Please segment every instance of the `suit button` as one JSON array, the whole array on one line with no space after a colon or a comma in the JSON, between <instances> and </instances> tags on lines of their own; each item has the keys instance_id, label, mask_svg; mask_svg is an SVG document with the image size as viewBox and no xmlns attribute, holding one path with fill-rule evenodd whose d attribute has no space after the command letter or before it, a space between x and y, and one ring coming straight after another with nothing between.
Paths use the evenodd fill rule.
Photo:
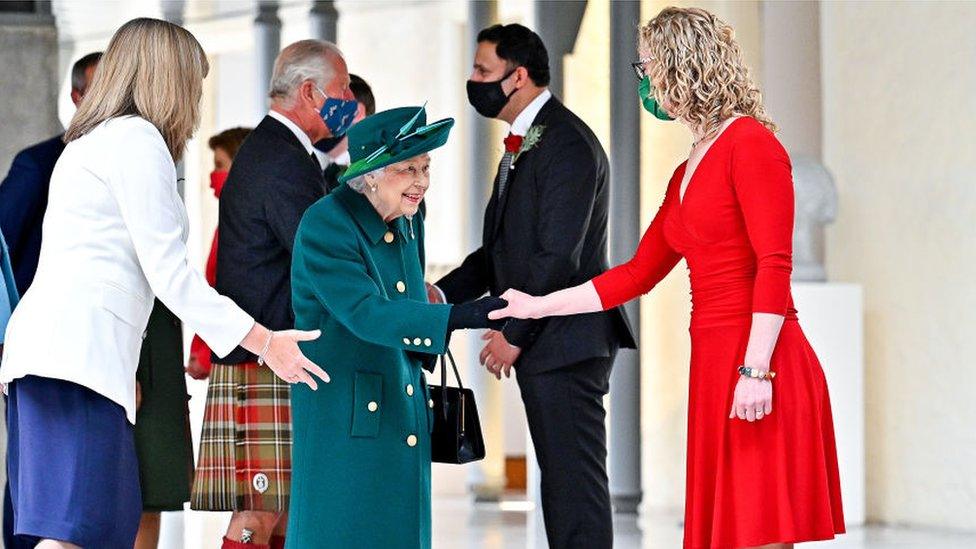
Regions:
<instances>
[{"instance_id":1,"label":"suit button","mask_svg":"<svg viewBox=\"0 0 976 549\"><path fill-rule=\"evenodd\" d=\"M432 345L432 341L430 338L426 338L423 342L426 347L431 347Z\"/></svg>"},{"instance_id":2,"label":"suit button","mask_svg":"<svg viewBox=\"0 0 976 549\"><path fill-rule=\"evenodd\" d=\"M414 388L412 384L407 384L405 389L408 396L413 396L414 392Z\"/></svg>"},{"instance_id":3,"label":"suit button","mask_svg":"<svg viewBox=\"0 0 976 549\"><path fill-rule=\"evenodd\" d=\"M396 284L396 288L398 292L403 293L406 291L406 284L402 281L398 281Z\"/></svg>"},{"instance_id":4,"label":"suit button","mask_svg":"<svg viewBox=\"0 0 976 549\"><path fill-rule=\"evenodd\" d=\"M378 409L378 404L374 401L370 401L367 406L368 411L372 412L376 412Z\"/></svg>"},{"instance_id":5,"label":"suit button","mask_svg":"<svg viewBox=\"0 0 976 549\"><path fill-rule=\"evenodd\" d=\"M415 346L419 346L421 344L421 340L420 338L416 338L412 341Z\"/></svg>"},{"instance_id":6,"label":"suit button","mask_svg":"<svg viewBox=\"0 0 976 549\"><path fill-rule=\"evenodd\" d=\"M433 399L429 399L431 400L428 400L428 407L432 409L433 407L434 409L434 403Z\"/></svg>"},{"instance_id":7,"label":"suit button","mask_svg":"<svg viewBox=\"0 0 976 549\"><path fill-rule=\"evenodd\" d=\"M395 237L394 238L394 233L390 231L386 232L383 238L386 243L391 243L394 241Z\"/></svg>"},{"instance_id":8,"label":"suit button","mask_svg":"<svg viewBox=\"0 0 976 549\"><path fill-rule=\"evenodd\" d=\"M406 438L406 442L408 446L412 447L416 446L416 445L418 441L416 436L412 434Z\"/></svg>"},{"instance_id":9,"label":"suit button","mask_svg":"<svg viewBox=\"0 0 976 549\"><path fill-rule=\"evenodd\" d=\"M404 345L409 345L411 344L411 340L410 339L405 337L402 341L403 341Z\"/></svg>"}]
</instances>

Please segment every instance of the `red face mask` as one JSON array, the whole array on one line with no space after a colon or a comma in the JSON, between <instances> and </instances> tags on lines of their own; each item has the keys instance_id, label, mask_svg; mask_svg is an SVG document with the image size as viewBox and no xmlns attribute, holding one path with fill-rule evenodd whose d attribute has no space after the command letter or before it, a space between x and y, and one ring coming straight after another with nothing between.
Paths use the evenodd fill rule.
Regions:
<instances>
[{"instance_id":1,"label":"red face mask","mask_svg":"<svg viewBox=\"0 0 976 549\"><path fill-rule=\"evenodd\" d=\"M224 185L226 181L229 172L225 170L216 170L210 173L210 185L214 192L215 196L219 199Z\"/></svg>"}]
</instances>

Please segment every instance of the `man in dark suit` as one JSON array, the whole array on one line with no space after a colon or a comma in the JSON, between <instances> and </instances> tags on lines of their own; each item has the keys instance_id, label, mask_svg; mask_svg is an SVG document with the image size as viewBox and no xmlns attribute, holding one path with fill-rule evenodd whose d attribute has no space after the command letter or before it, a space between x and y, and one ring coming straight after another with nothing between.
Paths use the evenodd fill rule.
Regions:
<instances>
[{"instance_id":1,"label":"man in dark suit","mask_svg":"<svg viewBox=\"0 0 976 549\"><path fill-rule=\"evenodd\" d=\"M324 176L328 194L339 186L338 178L344 173L350 162L346 135L334 137L330 137L315 143L316 153L320 163L324 166ZM375 100L371 88L365 80L358 75L350 74L350 88L358 104L353 125L376 112Z\"/></svg>"},{"instance_id":2,"label":"man in dark suit","mask_svg":"<svg viewBox=\"0 0 976 549\"><path fill-rule=\"evenodd\" d=\"M41 227L47 203L50 178L56 163L65 147L62 134L31 146L21 151L15 156L8 173L0 185L0 231L6 236L18 291L23 296L33 280L37 267L41 242ZM71 74L71 99L77 107L91 82L102 52L95 52L84 56L74 63Z\"/></svg>"},{"instance_id":3,"label":"man in dark suit","mask_svg":"<svg viewBox=\"0 0 976 549\"><path fill-rule=\"evenodd\" d=\"M484 218L483 245L435 285L448 303L467 302L487 292L497 296L510 287L538 295L581 283L607 270L608 160L593 131L548 91L549 69L546 47L534 32L518 24L488 27L479 34L473 72L467 85L469 101L481 115L503 120L512 126ZM480 358L497 378L515 368L542 476L541 494L548 540L552 547L598 549L612 546L612 523L606 464L605 411L602 398L608 392L611 367L618 348L635 348L634 336L621 309L604 312L543 320L513 320L501 332L489 332Z\"/></svg>"},{"instance_id":4,"label":"man in dark suit","mask_svg":"<svg viewBox=\"0 0 976 549\"><path fill-rule=\"evenodd\" d=\"M222 191L219 206L219 234L215 288L271 330L294 329L290 281L292 251L297 228L305 210L325 194L323 174L312 144L333 135L344 135L356 113L356 104L349 86L349 74L341 52L333 43L304 39L283 49L275 63L270 90L271 110L240 146ZM244 349L238 348L225 358L214 356L196 475L190 501L193 509L234 512L221 546L225 549L252 547L283 548L291 475L290 387Z\"/></svg>"}]
</instances>

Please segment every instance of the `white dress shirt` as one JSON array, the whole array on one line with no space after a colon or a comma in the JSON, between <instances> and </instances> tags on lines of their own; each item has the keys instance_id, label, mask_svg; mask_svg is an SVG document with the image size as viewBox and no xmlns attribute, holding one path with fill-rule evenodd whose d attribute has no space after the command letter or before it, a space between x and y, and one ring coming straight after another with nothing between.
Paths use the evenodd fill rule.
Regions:
<instances>
[{"instance_id":1,"label":"white dress shirt","mask_svg":"<svg viewBox=\"0 0 976 549\"><path fill-rule=\"evenodd\" d=\"M552 93L546 88L517 115L510 128L510 133L520 136L525 136L539 112L548 100L552 97Z\"/></svg>"},{"instance_id":2,"label":"white dress shirt","mask_svg":"<svg viewBox=\"0 0 976 549\"><path fill-rule=\"evenodd\" d=\"M284 115L276 111L272 110L268 112L268 115L283 124L293 133L310 155L314 154L316 151L308 135L292 121Z\"/></svg>"},{"instance_id":3,"label":"white dress shirt","mask_svg":"<svg viewBox=\"0 0 976 549\"><path fill-rule=\"evenodd\" d=\"M85 386L124 407L129 422L135 423L135 378L142 342L156 296L209 345L219 357L229 354L253 328L254 320L229 299L218 294L191 265L186 244L189 218L177 191L176 168L161 134L154 125L140 117L128 116L109 120L68 144L55 167L50 183L49 200L42 228L43 239L36 278L9 321L0 373L0 382L7 383L28 375L64 380Z\"/></svg>"}]
</instances>

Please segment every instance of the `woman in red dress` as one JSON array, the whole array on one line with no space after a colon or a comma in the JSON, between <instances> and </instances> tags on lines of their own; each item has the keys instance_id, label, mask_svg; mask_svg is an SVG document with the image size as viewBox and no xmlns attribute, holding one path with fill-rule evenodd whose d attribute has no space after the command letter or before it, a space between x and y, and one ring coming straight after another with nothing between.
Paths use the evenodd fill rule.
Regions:
<instances>
[{"instance_id":1,"label":"woman in red dress","mask_svg":"<svg viewBox=\"0 0 976 549\"><path fill-rule=\"evenodd\" d=\"M794 203L790 158L773 134L776 128L763 109L760 92L749 76L731 27L704 10L667 8L641 29L638 70L644 107L663 120L672 117L690 128L696 140L688 160L675 170L660 209L643 238L633 259L579 286L536 298L511 289L503 295L510 306L489 316L527 318L583 313L612 308L650 291L683 257L688 264L692 289L691 354L684 547L693 548L791 547L793 543L834 538L844 527L830 402L823 371L799 324L790 289Z\"/></svg>"}]
</instances>

